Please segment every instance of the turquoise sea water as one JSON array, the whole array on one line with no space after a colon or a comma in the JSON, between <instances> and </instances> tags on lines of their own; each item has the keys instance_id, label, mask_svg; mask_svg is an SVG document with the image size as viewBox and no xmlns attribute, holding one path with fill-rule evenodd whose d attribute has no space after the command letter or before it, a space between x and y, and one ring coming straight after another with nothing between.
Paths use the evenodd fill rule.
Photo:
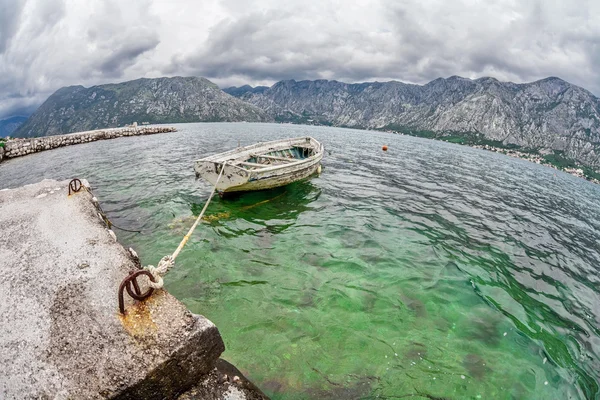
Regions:
<instances>
[{"instance_id":1,"label":"turquoise sea water","mask_svg":"<svg viewBox=\"0 0 600 400\"><path fill-rule=\"evenodd\" d=\"M193 159L259 141L311 134L327 148L321 176L280 189L243 195L232 199L215 198L207 211L207 221L200 225L165 280L167 288L194 312L203 314L218 325L228 350L223 355L274 399L334 398L567 399L600 399L600 186L535 164L458 145L386 133L319 127L266 124L181 124L175 133L112 140L69 147L16 159L0 164L0 188L13 187L47 178L64 179L76 176L88 178L109 218L120 227L143 230L141 234L116 231L121 242L136 249L144 264L155 264L164 255L172 253L202 207L211 187L194 179ZM389 145L389 152L380 151L383 144Z\"/></svg>"}]
</instances>

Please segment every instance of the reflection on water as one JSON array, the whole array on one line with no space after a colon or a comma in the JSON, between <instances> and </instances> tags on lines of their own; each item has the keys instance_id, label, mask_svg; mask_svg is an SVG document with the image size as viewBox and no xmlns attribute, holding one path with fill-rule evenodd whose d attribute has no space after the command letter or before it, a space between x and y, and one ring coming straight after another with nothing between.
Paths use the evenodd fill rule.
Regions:
<instances>
[{"instance_id":1,"label":"reflection on water","mask_svg":"<svg viewBox=\"0 0 600 400\"><path fill-rule=\"evenodd\" d=\"M216 202L211 208L210 214L203 218L214 225L227 228L226 222L233 219L242 219L248 222L261 226L255 233L266 231L273 233L279 233L294 225L300 213L311 210L309 203L317 199L321 193L319 188L305 180L282 187L270 190L251 192L227 196L226 198ZM194 203L190 205L192 215L198 215L205 203ZM243 235L249 232L238 232ZM234 236L236 232L231 232Z\"/></svg>"},{"instance_id":2,"label":"reflection on water","mask_svg":"<svg viewBox=\"0 0 600 400\"><path fill-rule=\"evenodd\" d=\"M331 128L260 124L186 124L176 133L85 144L12 160L0 166L1 187L12 187L49 177L65 179L74 176L88 177L110 219L123 228L142 228L142 235L116 231L121 241L136 248L145 264L152 264L173 251L201 209L211 187L194 179L192 160L242 144L308 134L323 142L328 151L322 176L270 191L244 194L231 199L214 199L204 219L167 277L166 286L193 311L207 316L218 325L228 348L224 355L274 398L438 398L527 399L600 398L600 304L598 268L600 264L600 188L578 178L522 161L461 146L396 135ZM388 152L381 152L381 143L388 143Z\"/></svg>"}]
</instances>

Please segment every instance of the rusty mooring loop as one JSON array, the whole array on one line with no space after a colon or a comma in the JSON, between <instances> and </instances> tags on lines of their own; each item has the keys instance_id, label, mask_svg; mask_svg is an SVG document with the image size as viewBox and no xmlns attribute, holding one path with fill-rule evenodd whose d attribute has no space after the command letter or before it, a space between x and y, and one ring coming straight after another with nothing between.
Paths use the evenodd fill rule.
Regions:
<instances>
[{"instance_id":1,"label":"rusty mooring loop","mask_svg":"<svg viewBox=\"0 0 600 400\"><path fill-rule=\"evenodd\" d=\"M120 285L118 295L119 305L119 309L122 315L125 313L124 300L124 289L133 298L137 300L143 300L149 297L153 293L154 289L150 287L146 292L142 293L137 282L137 277L141 275L146 275L152 282L156 282L154 278L150 272L146 270L139 270L137 271L130 271L130 274L126 277L124 279Z\"/></svg>"},{"instance_id":2,"label":"rusty mooring loop","mask_svg":"<svg viewBox=\"0 0 600 400\"><path fill-rule=\"evenodd\" d=\"M71 180L69 184L69 190L68 194L71 195L72 192L75 193L79 192L81 190L82 186L82 182L77 178L75 178Z\"/></svg>"}]
</instances>

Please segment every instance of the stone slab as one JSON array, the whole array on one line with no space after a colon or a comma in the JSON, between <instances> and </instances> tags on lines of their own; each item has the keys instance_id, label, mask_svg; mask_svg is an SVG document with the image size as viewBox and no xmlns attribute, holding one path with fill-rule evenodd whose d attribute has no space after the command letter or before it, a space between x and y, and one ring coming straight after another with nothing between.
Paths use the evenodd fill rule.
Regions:
<instances>
[{"instance_id":1,"label":"stone slab","mask_svg":"<svg viewBox=\"0 0 600 400\"><path fill-rule=\"evenodd\" d=\"M269 398L256 386L243 375L236 367L225 360L219 359L216 364L214 369L200 380L194 387L180 396L177 400L268 400Z\"/></svg>"},{"instance_id":2,"label":"stone slab","mask_svg":"<svg viewBox=\"0 0 600 400\"><path fill-rule=\"evenodd\" d=\"M47 398L97 398L150 399L173 398L188 389L214 369L215 362L224 350L224 345L216 326L204 317L191 314L180 302L163 290L157 291L145 302L126 301L127 315L122 317L118 311L117 292L120 283L129 271L136 269L136 259L116 241L99 217L89 192L85 191L67 196L68 181L61 182L46 180L40 183L9 190L0 190L0 375L0 399Z\"/></svg>"}]
</instances>

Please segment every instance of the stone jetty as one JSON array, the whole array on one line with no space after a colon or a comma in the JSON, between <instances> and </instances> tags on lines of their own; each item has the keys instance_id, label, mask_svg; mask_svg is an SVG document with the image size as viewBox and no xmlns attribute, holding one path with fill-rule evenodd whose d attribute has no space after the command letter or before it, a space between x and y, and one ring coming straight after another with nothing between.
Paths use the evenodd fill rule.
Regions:
<instances>
[{"instance_id":1,"label":"stone jetty","mask_svg":"<svg viewBox=\"0 0 600 400\"><path fill-rule=\"evenodd\" d=\"M137 301L126 296L125 314L120 314L117 293L123 278L140 267L135 252L122 247L99 214L98 202L89 189L89 184L82 180L87 189L68 195L68 181L45 181L15 189L0 189L0 294L0 399L46 398L61 399L266 399L264 395L233 366L219 358L225 347L217 327L205 317L190 313L183 304L164 290L156 290L147 300ZM147 281L142 277L139 282L143 292Z\"/></svg>"},{"instance_id":2,"label":"stone jetty","mask_svg":"<svg viewBox=\"0 0 600 400\"><path fill-rule=\"evenodd\" d=\"M135 125L129 127L105 129L67 134L25 139L12 139L4 142L4 148L0 147L0 160L22 156L42 151L78 144L101 140L113 139L121 137L145 135L177 131L174 127L162 126L140 126Z\"/></svg>"}]
</instances>

